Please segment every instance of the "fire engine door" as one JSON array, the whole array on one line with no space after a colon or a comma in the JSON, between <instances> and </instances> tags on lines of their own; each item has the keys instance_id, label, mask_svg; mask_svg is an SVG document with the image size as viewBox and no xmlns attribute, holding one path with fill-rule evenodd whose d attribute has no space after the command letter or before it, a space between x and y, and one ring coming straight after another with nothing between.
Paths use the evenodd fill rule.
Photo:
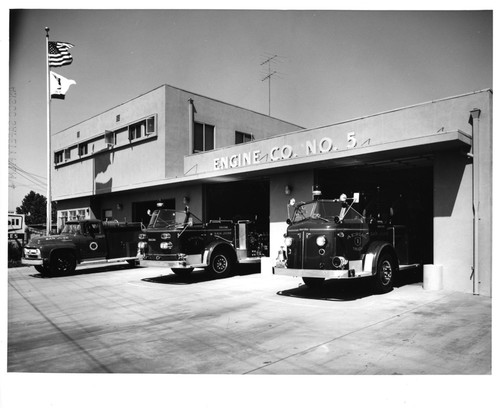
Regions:
<instances>
[{"instance_id":1,"label":"fire engine door","mask_svg":"<svg viewBox=\"0 0 500 408\"><path fill-rule=\"evenodd\" d=\"M83 226L83 234L80 249L83 258L88 259L101 258L105 258L107 253L106 238L101 224L97 222L85 222Z\"/></svg>"}]
</instances>

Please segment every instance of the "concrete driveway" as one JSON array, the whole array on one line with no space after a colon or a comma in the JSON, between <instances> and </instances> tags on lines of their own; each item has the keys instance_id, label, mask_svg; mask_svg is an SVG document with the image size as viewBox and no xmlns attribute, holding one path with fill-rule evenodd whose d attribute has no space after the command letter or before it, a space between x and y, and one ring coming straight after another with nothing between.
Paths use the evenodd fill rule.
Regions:
<instances>
[{"instance_id":1,"label":"concrete driveway","mask_svg":"<svg viewBox=\"0 0 500 408\"><path fill-rule=\"evenodd\" d=\"M63 373L102 373L285 374L491 374L491 298L446 291L425 291L420 283L409 280L386 295L372 295L364 282L332 283L319 292L308 289L296 278L261 275L257 269L240 268L232 278L211 281L203 271L195 271L188 279L181 279L166 269L121 266L79 269L75 275L44 279L31 267L8 269L8 372Z\"/></svg>"}]
</instances>

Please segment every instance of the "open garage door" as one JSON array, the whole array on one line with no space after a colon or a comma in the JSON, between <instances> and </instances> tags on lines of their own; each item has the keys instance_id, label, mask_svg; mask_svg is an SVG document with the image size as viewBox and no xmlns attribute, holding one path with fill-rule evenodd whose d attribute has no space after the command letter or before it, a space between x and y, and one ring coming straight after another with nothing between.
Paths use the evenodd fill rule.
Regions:
<instances>
[{"instance_id":1,"label":"open garage door","mask_svg":"<svg viewBox=\"0 0 500 408\"><path fill-rule=\"evenodd\" d=\"M259 231L263 233L269 233L269 217L270 213L269 204L269 181L265 179L256 181L242 181L212 184L205 184L204 189L205 205L204 220L216 219L237 220L247 220L254 221L258 227Z\"/></svg>"},{"instance_id":2,"label":"open garage door","mask_svg":"<svg viewBox=\"0 0 500 408\"><path fill-rule=\"evenodd\" d=\"M375 163L374 162L355 167L320 169L316 171L315 180L322 190L323 198L338 198L342 192L350 196L355 192L361 192L359 210L362 211L373 203L377 203L392 210L390 216L394 224L407 225L410 253L410 258L423 264L433 262L433 161L431 156L417 160L401 159Z\"/></svg>"}]
</instances>

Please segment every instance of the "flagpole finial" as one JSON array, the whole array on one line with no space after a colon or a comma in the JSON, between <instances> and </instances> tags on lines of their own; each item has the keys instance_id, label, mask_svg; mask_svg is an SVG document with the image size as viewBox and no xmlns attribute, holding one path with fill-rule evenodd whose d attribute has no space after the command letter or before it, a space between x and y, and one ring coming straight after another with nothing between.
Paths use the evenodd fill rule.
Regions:
<instances>
[{"instance_id":1,"label":"flagpole finial","mask_svg":"<svg viewBox=\"0 0 500 408\"><path fill-rule=\"evenodd\" d=\"M45 27L45 30L48 37L48 34L50 30L50 28L49 27Z\"/></svg>"}]
</instances>

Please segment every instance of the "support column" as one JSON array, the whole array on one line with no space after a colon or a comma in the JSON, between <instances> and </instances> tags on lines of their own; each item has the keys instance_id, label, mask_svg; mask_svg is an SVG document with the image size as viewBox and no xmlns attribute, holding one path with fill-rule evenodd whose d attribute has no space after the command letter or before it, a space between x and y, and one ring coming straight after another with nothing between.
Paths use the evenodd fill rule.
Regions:
<instances>
[{"instance_id":1,"label":"support column","mask_svg":"<svg viewBox=\"0 0 500 408\"><path fill-rule=\"evenodd\" d=\"M481 111L479 109L475 109L470 112L470 117L469 122L472 126L472 144L473 166L473 237L473 294L478 295L479 293L480 278L479 257L479 223L480 201L479 196L480 176L480 172L478 168L480 155L479 136L479 119Z\"/></svg>"},{"instance_id":2,"label":"support column","mask_svg":"<svg viewBox=\"0 0 500 408\"><path fill-rule=\"evenodd\" d=\"M188 106L188 128L189 140L188 147L189 145L189 150L188 154L190 155L193 153L194 133L194 116L195 110L194 106L193 99L189 98L188 101L189 105Z\"/></svg>"}]
</instances>

